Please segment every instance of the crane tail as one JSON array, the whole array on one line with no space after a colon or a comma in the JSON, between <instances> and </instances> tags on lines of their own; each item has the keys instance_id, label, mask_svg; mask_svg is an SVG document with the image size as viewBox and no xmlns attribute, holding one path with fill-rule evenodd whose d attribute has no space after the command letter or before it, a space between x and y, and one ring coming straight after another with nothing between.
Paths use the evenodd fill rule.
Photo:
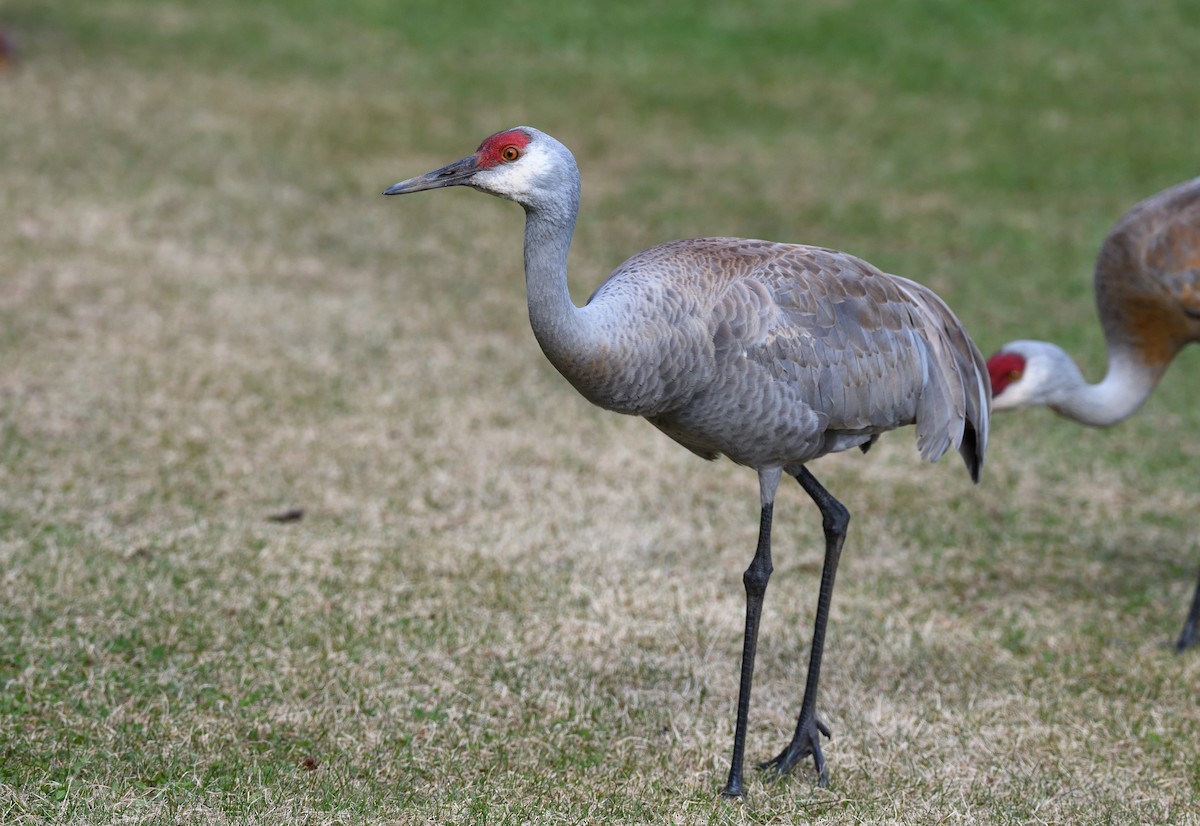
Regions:
<instances>
[{"instance_id":1,"label":"crane tail","mask_svg":"<svg viewBox=\"0 0 1200 826\"><path fill-rule=\"evenodd\" d=\"M987 445L991 403L990 381L983 356L958 319L940 297L922 285L893 275L904 283L923 312L925 323L920 333L927 347L923 352L925 363L925 385L921 393L917 419L917 443L923 457L935 462L952 445L958 449L974 483L979 481Z\"/></svg>"}]
</instances>

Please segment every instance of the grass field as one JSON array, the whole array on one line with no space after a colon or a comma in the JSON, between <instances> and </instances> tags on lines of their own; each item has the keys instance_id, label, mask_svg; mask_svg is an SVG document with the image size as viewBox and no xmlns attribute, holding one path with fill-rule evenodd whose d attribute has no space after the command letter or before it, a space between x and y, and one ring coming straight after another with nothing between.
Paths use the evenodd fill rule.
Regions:
<instances>
[{"instance_id":1,"label":"grass field","mask_svg":"<svg viewBox=\"0 0 1200 826\"><path fill-rule=\"evenodd\" d=\"M528 328L521 275L521 211L466 190L384 200L385 186L468 154L487 133L523 122L548 130L573 148L584 173L584 206L571 261L579 301L623 258L656 242L694 235L737 234L838 247L936 288L988 352L1014 337L1058 340L1098 379L1105 359L1090 292L1091 261L1107 228L1135 200L1200 172L1200 5L1190 1L948 3L875 0L565 3L404 0L210 0L5 0L0 17L20 52L0 73L0 814L3 824L645 823L1200 823L1200 652L1171 652L1199 567L1197 352L1185 353L1139 416L1110 431L1085 431L1046 412L996 417L983 484L972 488L956 456L922 465L910 429L889 435L869 454L826 457L813 470L854 515L834 602L819 708L832 727L829 788L816 788L807 770L774 784L752 772L744 802L719 799L731 744L743 607L741 573L753 552L758 503L753 472L696 459L644 423L591 408L546 364ZM747 755L772 756L789 737L800 699L821 556L820 518L795 484L781 488ZM269 518L301 507L300 521Z\"/></svg>"}]
</instances>

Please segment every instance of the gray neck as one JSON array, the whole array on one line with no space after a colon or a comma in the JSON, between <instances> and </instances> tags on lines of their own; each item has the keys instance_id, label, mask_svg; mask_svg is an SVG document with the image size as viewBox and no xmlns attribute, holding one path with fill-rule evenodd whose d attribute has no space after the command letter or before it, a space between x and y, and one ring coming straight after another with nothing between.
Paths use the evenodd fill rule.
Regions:
<instances>
[{"instance_id":1,"label":"gray neck","mask_svg":"<svg viewBox=\"0 0 1200 826\"><path fill-rule=\"evenodd\" d=\"M1077 371L1073 381L1063 384L1061 394L1050 405L1056 412L1087 425L1101 427L1113 425L1133 414L1147 399L1163 373L1163 369L1149 367L1122 350L1110 350L1108 368L1104 378L1099 384L1088 384Z\"/></svg>"},{"instance_id":2,"label":"gray neck","mask_svg":"<svg viewBox=\"0 0 1200 826\"><path fill-rule=\"evenodd\" d=\"M531 327L546 356L562 371L566 360L586 349L587 331L581 310L572 302L567 282L567 259L579 205L579 191L577 180L574 186L563 187L555 197L546 199L535 205L525 205L526 217L524 253L528 307Z\"/></svg>"}]
</instances>

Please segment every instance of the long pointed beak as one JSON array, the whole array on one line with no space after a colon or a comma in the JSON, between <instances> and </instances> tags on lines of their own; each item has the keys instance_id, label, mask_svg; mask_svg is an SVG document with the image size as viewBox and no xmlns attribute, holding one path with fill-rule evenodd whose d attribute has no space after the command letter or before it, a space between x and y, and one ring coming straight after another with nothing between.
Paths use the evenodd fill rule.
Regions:
<instances>
[{"instance_id":1,"label":"long pointed beak","mask_svg":"<svg viewBox=\"0 0 1200 826\"><path fill-rule=\"evenodd\" d=\"M426 174L396 183L384 191L385 196L410 193L451 186L468 184L473 176L479 169L476 157L472 155Z\"/></svg>"}]
</instances>

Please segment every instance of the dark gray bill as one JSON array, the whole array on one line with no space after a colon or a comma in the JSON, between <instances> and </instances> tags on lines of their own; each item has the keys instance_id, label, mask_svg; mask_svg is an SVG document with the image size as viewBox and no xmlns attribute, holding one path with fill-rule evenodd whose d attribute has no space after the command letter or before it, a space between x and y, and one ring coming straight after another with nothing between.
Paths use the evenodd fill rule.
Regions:
<instances>
[{"instance_id":1,"label":"dark gray bill","mask_svg":"<svg viewBox=\"0 0 1200 826\"><path fill-rule=\"evenodd\" d=\"M396 183L384 191L384 195L395 195L434 189L443 187L466 184L478 169L476 158L472 155L429 173Z\"/></svg>"}]
</instances>

